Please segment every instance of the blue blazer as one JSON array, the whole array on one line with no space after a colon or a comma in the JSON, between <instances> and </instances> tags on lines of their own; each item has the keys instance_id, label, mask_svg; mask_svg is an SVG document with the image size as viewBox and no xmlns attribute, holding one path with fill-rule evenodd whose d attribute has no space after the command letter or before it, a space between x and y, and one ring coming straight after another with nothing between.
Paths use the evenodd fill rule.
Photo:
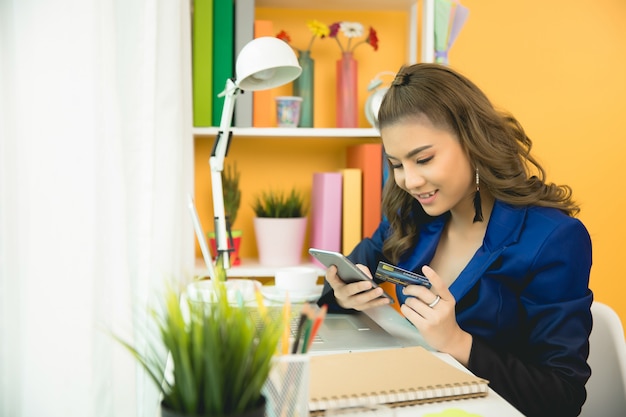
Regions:
<instances>
[{"instance_id":1,"label":"blue blazer","mask_svg":"<svg viewBox=\"0 0 626 417\"><path fill-rule=\"evenodd\" d=\"M518 207L496 201L490 217L483 243L449 289L455 298L457 323L474 337L468 368L476 374L489 380L492 388L528 416L578 415L585 398L585 384L591 372L587 362L589 347L588 339L592 325L590 307L594 296L588 287L591 264L591 243L589 235L582 223L556 209L537 207ZM421 273L421 268L432 260L449 214L444 214L422 225L417 246L404 256L397 265ZM379 260L390 261L382 255L383 241L390 231L388 222L382 221L372 237L361 241L348 257L354 262L367 265L374 272ZM328 304L330 311L344 311L336 303L332 289L326 281L318 305ZM398 286L396 293L401 304L406 299Z\"/></svg>"},{"instance_id":2,"label":"blue blazer","mask_svg":"<svg viewBox=\"0 0 626 417\"><path fill-rule=\"evenodd\" d=\"M457 302L456 308L457 320L461 328L485 340L496 349L510 352L525 360L558 369L584 383L591 373L586 363L588 353L588 339L592 325L590 309L593 297L588 285L592 260L590 236L582 223L556 209L540 207L519 207L496 201L490 217L483 243L465 268L449 288ZM432 259L449 213L445 214L422 226L418 245L397 264L403 268L417 272ZM382 244L389 231L389 223L383 220L372 237L362 240L348 257L354 262L365 264L374 272L379 260L386 260L382 254ZM332 290L327 283L320 301L333 302ZM401 304L405 298L398 286L396 293Z\"/></svg>"}]
</instances>

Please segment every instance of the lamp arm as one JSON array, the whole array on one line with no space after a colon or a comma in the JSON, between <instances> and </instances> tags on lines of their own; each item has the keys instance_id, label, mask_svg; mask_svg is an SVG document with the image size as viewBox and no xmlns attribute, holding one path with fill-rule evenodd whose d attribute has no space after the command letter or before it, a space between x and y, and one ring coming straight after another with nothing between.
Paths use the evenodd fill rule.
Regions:
<instances>
[{"instance_id":1,"label":"lamp arm","mask_svg":"<svg viewBox=\"0 0 626 417\"><path fill-rule=\"evenodd\" d=\"M216 137L209 163L211 171L212 194L215 228L217 251L217 260L222 259L224 269L230 268L230 260L227 239L227 230L223 194L222 173L224 166L224 162L228 149L231 136L231 124L234 111L234 106L236 97L240 90L232 79L227 79L224 94L225 98L221 118L219 130Z\"/></svg>"}]
</instances>

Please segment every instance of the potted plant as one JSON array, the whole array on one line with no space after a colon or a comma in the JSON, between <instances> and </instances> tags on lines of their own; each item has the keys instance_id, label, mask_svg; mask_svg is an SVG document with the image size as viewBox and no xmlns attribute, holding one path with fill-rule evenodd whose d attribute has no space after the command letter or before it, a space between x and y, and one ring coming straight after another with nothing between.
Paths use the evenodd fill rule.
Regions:
<instances>
[{"instance_id":1,"label":"potted plant","mask_svg":"<svg viewBox=\"0 0 626 417\"><path fill-rule=\"evenodd\" d=\"M255 213L254 226L260 264L267 266L289 266L301 263L303 246L305 238L307 222L306 214L307 208L303 194L293 188L288 192L272 190L262 192L255 198L252 207Z\"/></svg>"},{"instance_id":2,"label":"potted plant","mask_svg":"<svg viewBox=\"0 0 626 417\"><path fill-rule=\"evenodd\" d=\"M258 326L245 305L232 304L228 300L224 270L218 262L210 300L199 300L180 293L171 286L167 287L160 309L152 309L151 314L153 319L149 329L140 329L139 333L146 350L140 350L118 337L114 337L132 353L162 393L161 410L163 417L184 416L230 416L263 417L265 413L265 398L262 391L271 369L273 356L276 352L283 332L283 319L273 320L266 316L264 326ZM170 363L167 367L165 358L168 354Z\"/></svg>"},{"instance_id":3,"label":"potted plant","mask_svg":"<svg viewBox=\"0 0 626 417\"><path fill-rule=\"evenodd\" d=\"M241 244L242 230L232 228L235 223L240 206L241 200L241 190L239 185L240 177L240 172L235 161L231 164L226 165L222 173L222 182L224 206L227 228L231 235L227 237L228 247L231 251L230 260L231 265L241 265L241 260L239 256L239 251ZM216 243L215 232L207 232L209 242L213 258L217 258L217 247Z\"/></svg>"}]
</instances>

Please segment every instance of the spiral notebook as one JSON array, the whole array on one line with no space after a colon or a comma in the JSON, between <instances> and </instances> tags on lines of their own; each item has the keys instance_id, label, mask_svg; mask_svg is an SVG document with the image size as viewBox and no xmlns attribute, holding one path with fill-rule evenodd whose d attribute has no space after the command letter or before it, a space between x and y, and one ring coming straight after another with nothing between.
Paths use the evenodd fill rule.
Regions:
<instances>
[{"instance_id":1,"label":"spiral notebook","mask_svg":"<svg viewBox=\"0 0 626 417\"><path fill-rule=\"evenodd\" d=\"M310 359L310 394L309 409L312 415L320 415L325 409L346 407L358 403L383 403L394 407L464 398L483 397L488 394L488 381L455 367L422 347L417 346L392 349L313 356Z\"/></svg>"}]
</instances>

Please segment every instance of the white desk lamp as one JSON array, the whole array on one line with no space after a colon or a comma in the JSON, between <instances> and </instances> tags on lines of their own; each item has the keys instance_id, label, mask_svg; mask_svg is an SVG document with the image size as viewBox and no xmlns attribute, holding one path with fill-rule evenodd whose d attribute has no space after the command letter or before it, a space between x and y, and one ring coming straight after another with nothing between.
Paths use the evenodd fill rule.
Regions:
<instances>
[{"instance_id":1,"label":"white desk lamp","mask_svg":"<svg viewBox=\"0 0 626 417\"><path fill-rule=\"evenodd\" d=\"M389 86L379 88L383 83L381 77L385 75L395 77L396 73L389 71L384 71L375 75L375 76L369 83L367 88L371 93L367 99L365 105L365 114L368 121L374 128L378 128L378 113L384 96L388 90Z\"/></svg>"},{"instance_id":2,"label":"white desk lamp","mask_svg":"<svg viewBox=\"0 0 626 417\"><path fill-rule=\"evenodd\" d=\"M213 205L218 259L223 259L223 265L226 270L230 267L230 260L227 239L227 229L223 197L222 176L224 161L232 134L231 125L234 109L235 100L238 94L245 90L252 91L270 89L287 83L297 78L303 72L292 49L286 42L274 37L261 37L251 41L243 47L237 58L236 65L236 79L227 79L225 89L218 96L225 96L219 129L213 147L210 159Z\"/></svg>"}]
</instances>

